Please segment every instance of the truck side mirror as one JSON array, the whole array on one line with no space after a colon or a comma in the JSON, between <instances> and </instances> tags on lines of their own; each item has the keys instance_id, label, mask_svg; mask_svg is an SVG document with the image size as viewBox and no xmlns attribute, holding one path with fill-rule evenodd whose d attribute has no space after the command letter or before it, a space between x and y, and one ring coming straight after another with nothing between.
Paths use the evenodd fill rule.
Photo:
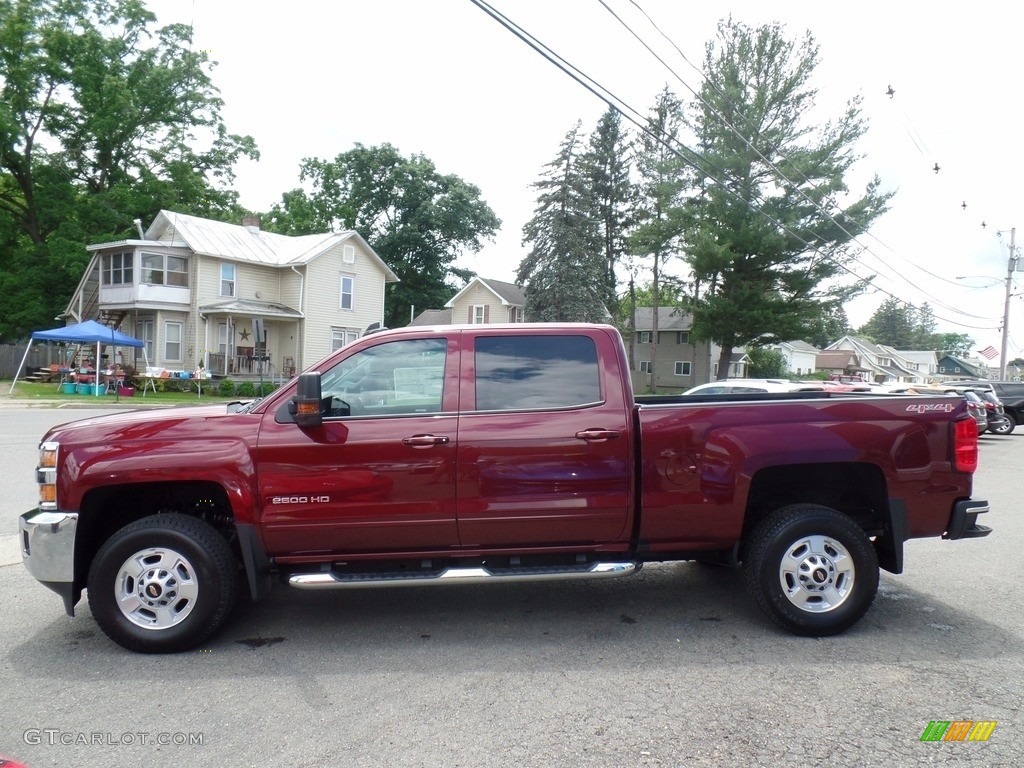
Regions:
<instances>
[{"instance_id":1,"label":"truck side mirror","mask_svg":"<svg viewBox=\"0 0 1024 768\"><path fill-rule=\"evenodd\" d=\"M307 372L299 375L297 385L296 393L291 399L289 405L289 411L294 417L295 423L302 428L316 428L322 426L321 380L319 372Z\"/></svg>"}]
</instances>

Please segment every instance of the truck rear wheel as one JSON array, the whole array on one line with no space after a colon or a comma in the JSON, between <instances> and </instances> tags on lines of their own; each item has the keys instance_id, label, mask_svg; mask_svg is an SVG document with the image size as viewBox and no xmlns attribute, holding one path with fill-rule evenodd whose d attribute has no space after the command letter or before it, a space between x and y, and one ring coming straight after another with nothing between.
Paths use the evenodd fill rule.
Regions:
<instances>
[{"instance_id":1,"label":"truck rear wheel","mask_svg":"<svg viewBox=\"0 0 1024 768\"><path fill-rule=\"evenodd\" d=\"M848 517L830 508L812 504L793 504L773 512L756 527L749 538L744 568L748 589L759 606L773 621L788 631L805 636L825 636L842 632L857 622L868 610L877 592L879 569L876 552L866 533Z\"/></svg>"},{"instance_id":2,"label":"truck rear wheel","mask_svg":"<svg viewBox=\"0 0 1024 768\"><path fill-rule=\"evenodd\" d=\"M238 591L236 562L226 541L216 530L202 520L179 514L160 514L139 520L121 529L103 544L92 563L87 582L90 608L98 624L113 641L130 650L149 653L175 652L194 648L220 627L233 606Z\"/></svg>"}]
</instances>

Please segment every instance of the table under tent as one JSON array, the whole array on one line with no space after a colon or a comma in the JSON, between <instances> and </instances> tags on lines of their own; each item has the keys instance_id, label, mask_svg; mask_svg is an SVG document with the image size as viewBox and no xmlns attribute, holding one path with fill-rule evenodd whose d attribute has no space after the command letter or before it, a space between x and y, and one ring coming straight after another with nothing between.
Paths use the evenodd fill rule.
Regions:
<instances>
[{"instance_id":1,"label":"table under tent","mask_svg":"<svg viewBox=\"0 0 1024 768\"><path fill-rule=\"evenodd\" d=\"M15 385L23 369L33 342L41 341L71 344L89 345L91 354L93 343L95 347L95 373L97 385L93 386L91 392L97 396L103 393L103 388L98 385L99 365L102 358L101 353L103 346L143 348L143 354L148 367L148 359L145 353L145 342L127 335L93 320L88 320L81 323L48 330L32 332L30 340L11 386L9 394L13 393Z\"/></svg>"}]
</instances>

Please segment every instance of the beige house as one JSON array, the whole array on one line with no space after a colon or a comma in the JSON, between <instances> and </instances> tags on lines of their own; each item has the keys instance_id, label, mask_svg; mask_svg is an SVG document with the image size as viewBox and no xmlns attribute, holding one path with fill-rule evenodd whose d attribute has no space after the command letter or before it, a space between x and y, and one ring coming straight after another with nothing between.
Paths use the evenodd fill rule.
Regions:
<instances>
[{"instance_id":1,"label":"beige house","mask_svg":"<svg viewBox=\"0 0 1024 768\"><path fill-rule=\"evenodd\" d=\"M637 307L635 314L635 327L632 331L633 385L638 394L656 388L661 391L684 391L695 385L710 381L709 369L713 365L717 366L717 355L711 360L711 351L706 343L693 341L690 336L693 317L672 307L661 307L658 311L658 330L656 363L652 363L654 334L653 327L653 310L649 307ZM630 350L630 339L626 337L627 350Z\"/></svg>"},{"instance_id":2,"label":"beige house","mask_svg":"<svg viewBox=\"0 0 1024 768\"><path fill-rule=\"evenodd\" d=\"M525 294L523 288L514 284L487 278L475 277L446 304L444 309L432 309L424 310L411 321L410 325L418 326L464 324L481 324L516 323L525 321Z\"/></svg>"},{"instance_id":3,"label":"beige house","mask_svg":"<svg viewBox=\"0 0 1024 768\"><path fill-rule=\"evenodd\" d=\"M509 323L524 322L524 312L526 300L524 290L517 285L492 279L475 277L444 306L451 311L452 322L473 324L492 323Z\"/></svg>"},{"instance_id":4,"label":"beige house","mask_svg":"<svg viewBox=\"0 0 1024 768\"><path fill-rule=\"evenodd\" d=\"M76 322L93 318L145 342L145 357L151 366L190 371L201 365L217 377L291 376L359 336L370 325L383 322L385 286L399 279L358 233L351 231L292 237L261 231L257 219L235 225L162 210L145 233L139 224L140 238L87 246L91 260L64 314ZM144 356L140 353L134 365L140 367Z\"/></svg>"}]
</instances>

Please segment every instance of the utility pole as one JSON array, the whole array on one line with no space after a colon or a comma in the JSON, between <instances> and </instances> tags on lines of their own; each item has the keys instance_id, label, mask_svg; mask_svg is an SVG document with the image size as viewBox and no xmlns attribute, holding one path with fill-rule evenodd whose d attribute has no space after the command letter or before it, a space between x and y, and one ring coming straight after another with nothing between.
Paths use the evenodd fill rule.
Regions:
<instances>
[{"instance_id":1,"label":"utility pole","mask_svg":"<svg viewBox=\"0 0 1024 768\"><path fill-rule=\"evenodd\" d=\"M1009 331L1008 327L1010 311L1011 288L1013 275L1017 260L1015 249L1015 228L1011 228L1010 235L1009 254L1007 272L1005 284L1005 295L1001 342L1000 374L999 378L1002 382L1006 380Z\"/></svg>"}]
</instances>

